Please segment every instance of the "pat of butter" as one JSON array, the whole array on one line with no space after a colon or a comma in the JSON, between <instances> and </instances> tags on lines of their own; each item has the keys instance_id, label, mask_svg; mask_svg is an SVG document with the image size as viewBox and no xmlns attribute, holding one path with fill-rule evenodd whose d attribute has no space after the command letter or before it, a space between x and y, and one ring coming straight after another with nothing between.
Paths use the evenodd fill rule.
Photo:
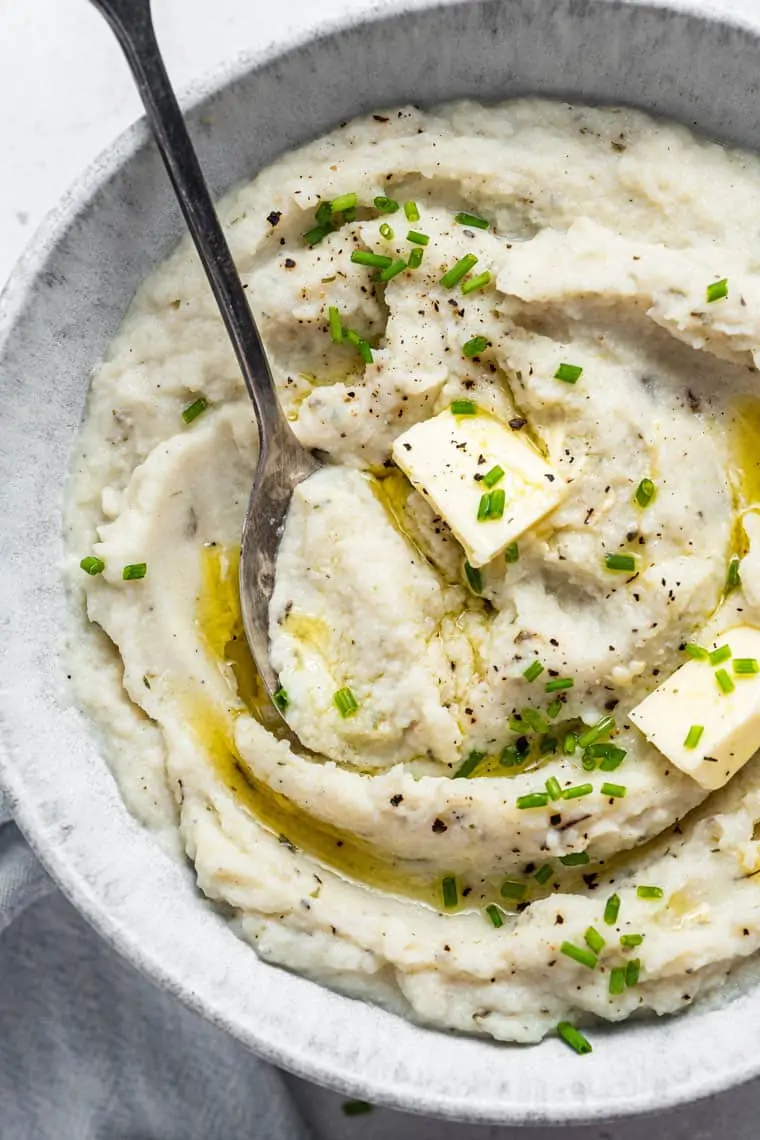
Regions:
<instances>
[{"instance_id":1,"label":"pat of butter","mask_svg":"<svg viewBox=\"0 0 760 1140\"><path fill-rule=\"evenodd\" d=\"M717 645L730 647L733 656L714 667L707 660L690 660L631 711L629 717L651 743L681 770L706 789L713 790L723 786L760 749L760 674L738 674L734 672L733 660L739 658L760 659L760 629L748 626L737 626L721 636ZM723 693L716 680L716 668L725 669L734 686L734 691ZM686 747L684 742L692 726L703 726L703 732L695 748Z\"/></svg>"},{"instance_id":2,"label":"pat of butter","mask_svg":"<svg viewBox=\"0 0 760 1140\"><path fill-rule=\"evenodd\" d=\"M396 439L393 448L393 458L415 487L445 520L465 550L468 560L473 567L483 567L535 523L555 508L566 493L567 485L544 460L530 442L489 414L479 409L475 415L458 415L448 410L417 424ZM489 491L482 478L496 467L501 467L505 474L490 490L501 490L505 495L503 515L499 518L477 519L482 496Z\"/></svg>"}]
</instances>

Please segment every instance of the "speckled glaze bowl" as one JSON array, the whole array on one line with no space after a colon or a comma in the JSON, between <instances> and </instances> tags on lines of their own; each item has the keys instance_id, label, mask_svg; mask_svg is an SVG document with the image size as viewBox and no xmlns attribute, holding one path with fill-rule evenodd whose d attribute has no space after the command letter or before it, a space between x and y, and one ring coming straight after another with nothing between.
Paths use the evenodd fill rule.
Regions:
<instances>
[{"instance_id":1,"label":"speckled glaze bowl","mask_svg":"<svg viewBox=\"0 0 760 1140\"><path fill-rule=\"evenodd\" d=\"M70 702L61 648L68 615L59 571L61 494L91 370L115 332L136 286L177 241L183 228L162 168L142 123L123 136L81 180L39 231L0 302L0 630L0 769L24 832L67 895L114 946L163 986L273 1062L345 1092L410 1110L486 1122L561 1123L656 1110L714 1092L760 1073L760 987L728 995L722 1006L594 1031L595 1053L579 1059L554 1039L530 1050L429 1031L260 962L196 891L192 871L169 858L127 813L89 724ZM433 4L428 0L393 1L374 16L327 29L323 35L238 64L191 101L192 128L214 191L222 192L289 148L360 112L408 101L429 104L466 95L488 100L535 92L595 101L633 103L694 125L716 136L759 149L760 10L755 29L696 8L609 0L470 0Z\"/></svg>"}]
</instances>

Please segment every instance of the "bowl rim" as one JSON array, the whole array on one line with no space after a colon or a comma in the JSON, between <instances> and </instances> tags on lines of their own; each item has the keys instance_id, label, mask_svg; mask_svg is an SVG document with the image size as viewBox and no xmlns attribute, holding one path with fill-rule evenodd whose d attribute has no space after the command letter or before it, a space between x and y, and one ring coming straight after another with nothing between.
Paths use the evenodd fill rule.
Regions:
<instances>
[{"instance_id":1,"label":"bowl rim","mask_svg":"<svg viewBox=\"0 0 760 1140\"><path fill-rule=\"evenodd\" d=\"M447 1098L417 1088L413 1099L393 1081L365 1071L359 1076L293 1041L278 1044L265 1029L255 1031L241 1025L199 996L190 979L177 972L140 938L140 931L113 917L107 899L98 894L82 868L71 857L61 836L39 812L32 786L27 787L22 767L14 762L4 739L5 711L0 706L0 788L8 794L15 819L34 852L59 888L104 940L137 969L215 1025L227 1031L263 1059L304 1078L344 1093L406 1112L480 1123L525 1125L594 1123L663 1111L720 1093L760 1074L760 1056L747 1055L742 1064L713 1068L693 1083L670 1084L667 1096L647 1105L640 1095L616 1101L613 1114L602 1104L579 1101L564 1108L561 1115L525 1100L471 1102L454 1092ZM80 174L38 226L12 270L0 294L0 365L20 317L31 302L41 271L83 209L151 139L142 115L106 146ZM466 0L381 0L370 5L319 21L306 31L292 30L268 46L242 52L181 89L180 99L184 112L196 111L226 88L293 51L366 25L380 23L408 12L458 7ZM760 22L706 0L589 0L616 9L636 8L663 11L720 25L749 34L760 43ZM607 1026L594 1029L602 1044Z\"/></svg>"}]
</instances>

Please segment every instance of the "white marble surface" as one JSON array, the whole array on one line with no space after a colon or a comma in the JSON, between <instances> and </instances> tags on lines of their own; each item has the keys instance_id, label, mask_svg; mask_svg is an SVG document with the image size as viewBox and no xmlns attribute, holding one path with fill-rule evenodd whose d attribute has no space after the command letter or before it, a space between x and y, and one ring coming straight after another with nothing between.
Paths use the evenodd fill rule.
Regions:
<instances>
[{"instance_id":1,"label":"white marble surface","mask_svg":"<svg viewBox=\"0 0 760 1140\"><path fill-rule=\"evenodd\" d=\"M3 172L0 181L0 284L4 281L37 223L86 164L139 114L138 101L112 36L86 0L0 0L0 96L4 110L0 127ZM229 56L263 47L297 28L305 30L352 7L375 7L364 0L283 0L275 5L246 0L155 0L156 21L170 71L180 88L214 69ZM653 1133L668 1140L713 1140L728 1135L734 1140L756 1140L760 1087L756 1084L703 1104L644 1121L562 1130L569 1140L642 1140ZM349 1126L340 1120L335 1096L294 1081L295 1094L313 1120L334 1136L357 1135L360 1127L366 1138L475 1140L479 1137L517 1137L519 1131L440 1124L381 1110ZM741 20L760 22L760 0L715 0L700 7L722 10ZM682 8L694 6L687 0L676 0Z\"/></svg>"}]
</instances>

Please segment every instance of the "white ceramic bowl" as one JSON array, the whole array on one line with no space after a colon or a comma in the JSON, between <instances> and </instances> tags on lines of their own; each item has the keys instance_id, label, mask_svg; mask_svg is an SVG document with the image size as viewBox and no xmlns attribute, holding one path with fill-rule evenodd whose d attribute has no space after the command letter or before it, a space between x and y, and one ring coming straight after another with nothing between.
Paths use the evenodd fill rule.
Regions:
<instances>
[{"instance_id":1,"label":"white ceramic bowl","mask_svg":"<svg viewBox=\"0 0 760 1140\"><path fill-rule=\"evenodd\" d=\"M108 940L152 978L269 1059L314 1080L410 1110L478 1120L518 1123L565 1122L654 1110L716 1091L760 1072L760 988L711 1011L697 1007L678 1018L594 1030L595 1053L579 1059L554 1039L530 1050L429 1031L262 963L198 895L191 870L167 858L125 810L90 726L69 701L61 649L67 607L59 574L61 492L91 370L111 338L137 285L178 239L183 229L159 161L140 124L119 140L83 178L39 231L0 302L0 630L0 768L26 835L69 897ZM321 37L254 60L220 79L191 109L193 130L213 189L220 193L291 147L358 113L411 100L425 105L465 95L490 100L530 92L640 105L760 150L757 81L760 74L759 32L692 11L609 0L470 0L432 5L430 0L409 0L404 10L331 29Z\"/></svg>"}]
</instances>

